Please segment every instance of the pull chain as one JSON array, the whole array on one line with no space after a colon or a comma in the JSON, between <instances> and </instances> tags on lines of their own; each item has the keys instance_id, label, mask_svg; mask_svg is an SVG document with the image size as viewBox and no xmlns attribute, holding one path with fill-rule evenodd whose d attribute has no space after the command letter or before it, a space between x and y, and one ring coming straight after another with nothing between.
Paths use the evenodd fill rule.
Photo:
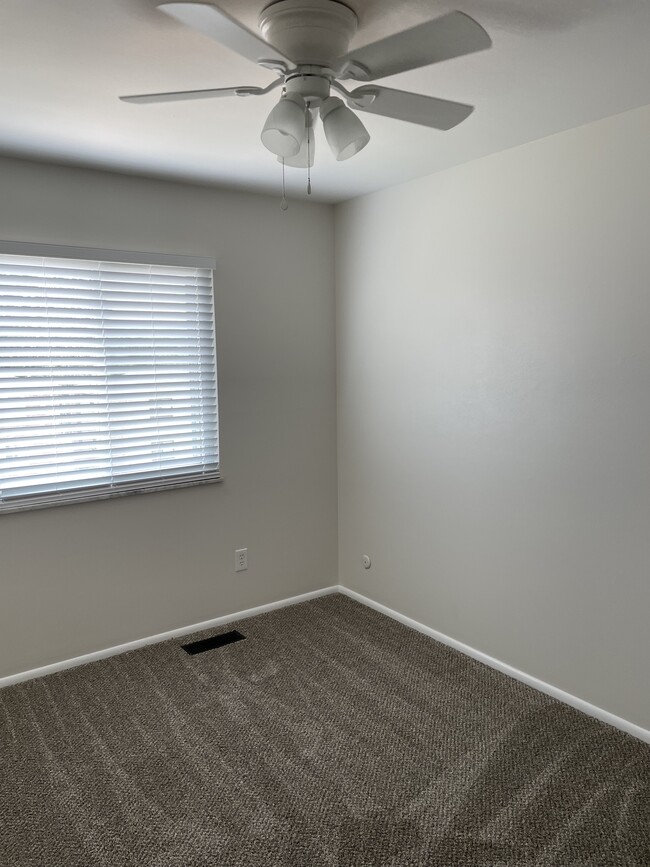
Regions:
<instances>
[{"instance_id":1,"label":"pull chain","mask_svg":"<svg viewBox=\"0 0 650 867\"><path fill-rule=\"evenodd\" d=\"M306 108L306 116L307 120L306 124L307 138L307 169L308 175L307 190L307 194L311 195L312 191L311 182L311 138L312 120L310 112L310 104L308 101Z\"/></svg>"},{"instance_id":2,"label":"pull chain","mask_svg":"<svg viewBox=\"0 0 650 867\"><path fill-rule=\"evenodd\" d=\"M286 190L285 167L285 159L286 158L282 157L282 198L280 207L282 211L286 211L289 207L288 203L286 199Z\"/></svg>"}]
</instances>

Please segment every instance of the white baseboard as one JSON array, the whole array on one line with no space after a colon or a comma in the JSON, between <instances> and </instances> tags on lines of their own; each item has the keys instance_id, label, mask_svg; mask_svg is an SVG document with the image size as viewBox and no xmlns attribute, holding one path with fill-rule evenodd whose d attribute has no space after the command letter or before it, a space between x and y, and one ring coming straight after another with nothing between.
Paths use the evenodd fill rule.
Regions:
<instances>
[{"instance_id":1,"label":"white baseboard","mask_svg":"<svg viewBox=\"0 0 650 867\"><path fill-rule=\"evenodd\" d=\"M292 597L140 639L41 667L0 678L0 689L8 686L54 673L174 638L227 624L232 622L320 597L339 592L375 610L412 628L556 699L645 742L650 744L650 731L579 698L482 652L341 585L337 585Z\"/></svg>"},{"instance_id":2,"label":"white baseboard","mask_svg":"<svg viewBox=\"0 0 650 867\"><path fill-rule=\"evenodd\" d=\"M0 689L11 685L75 667L174 638L227 624L239 620L337 592L342 588L332 586L252 608L151 636L76 657L0 678Z\"/></svg>"},{"instance_id":3,"label":"white baseboard","mask_svg":"<svg viewBox=\"0 0 650 867\"><path fill-rule=\"evenodd\" d=\"M363 604L406 625L495 669L595 718L631 735L646 743L650 743L650 731L594 705L488 655L393 610L343 586L338 586L338 591Z\"/></svg>"}]
</instances>

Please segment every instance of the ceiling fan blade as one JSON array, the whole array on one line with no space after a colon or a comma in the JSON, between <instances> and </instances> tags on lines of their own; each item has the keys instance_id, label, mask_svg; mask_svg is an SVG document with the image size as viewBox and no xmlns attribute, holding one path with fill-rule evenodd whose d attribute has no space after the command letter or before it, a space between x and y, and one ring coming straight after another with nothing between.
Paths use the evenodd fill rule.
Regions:
<instances>
[{"instance_id":1,"label":"ceiling fan blade","mask_svg":"<svg viewBox=\"0 0 650 867\"><path fill-rule=\"evenodd\" d=\"M360 80L371 81L489 48L492 43L488 33L473 19L460 11L454 11L351 52L343 61L351 67L342 75ZM361 69L354 68L361 64Z\"/></svg>"},{"instance_id":2,"label":"ceiling fan blade","mask_svg":"<svg viewBox=\"0 0 650 867\"><path fill-rule=\"evenodd\" d=\"M119 96L120 100L124 102L140 104L159 103L236 96L242 96L261 95L268 92L265 88L253 87L240 87L236 88L228 88L206 89L186 91Z\"/></svg>"},{"instance_id":3,"label":"ceiling fan blade","mask_svg":"<svg viewBox=\"0 0 650 867\"><path fill-rule=\"evenodd\" d=\"M474 106L379 86L362 86L351 92L348 96L349 105L354 109L413 123L441 130L449 130L465 120L474 110Z\"/></svg>"},{"instance_id":4,"label":"ceiling fan blade","mask_svg":"<svg viewBox=\"0 0 650 867\"><path fill-rule=\"evenodd\" d=\"M193 2L171 2L158 5L158 9L189 27L202 33L242 56L256 63L264 61L272 61L286 67L289 61L271 45L255 35L225 12L213 5Z\"/></svg>"}]
</instances>

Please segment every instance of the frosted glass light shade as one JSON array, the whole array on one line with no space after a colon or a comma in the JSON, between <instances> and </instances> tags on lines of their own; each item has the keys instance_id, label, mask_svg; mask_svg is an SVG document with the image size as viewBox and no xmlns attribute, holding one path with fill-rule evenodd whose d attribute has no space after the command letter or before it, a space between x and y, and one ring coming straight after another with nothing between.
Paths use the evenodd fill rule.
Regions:
<instances>
[{"instance_id":1,"label":"frosted glass light shade","mask_svg":"<svg viewBox=\"0 0 650 867\"><path fill-rule=\"evenodd\" d=\"M305 133L305 120L306 104L301 94L284 94L278 103L274 106L267 119L261 134L262 143L270 151L280 157L290 157L295 156L299 153Z\"/></svg>"},{"instance_id":2,"label":"frosted glass light shade","mask_svg":"<svg viewBox=\"0 0 650 867\"><path fill-rule=\"evenodd\" d=\"M323 101L320 111L326 137L329 145L337 161L345 160L353 156L369 143L370 137L365 127L356 115L337 97L329 97Z\"/></svg>"},{"instance_id":3,"label":"frosted glass light shade","mask_svg":"<svg viewBox=\"0 0 650 867\"><path fill-rule=\"evenodd\" d=\"M306 112L305 132L299 152L295 155L284 159L285 166L306 169L314 166L315 154L315 146L314 121L311 112ZM282 162L282 157L278 157L278 161Z\"/></svg>"}]
</instances>

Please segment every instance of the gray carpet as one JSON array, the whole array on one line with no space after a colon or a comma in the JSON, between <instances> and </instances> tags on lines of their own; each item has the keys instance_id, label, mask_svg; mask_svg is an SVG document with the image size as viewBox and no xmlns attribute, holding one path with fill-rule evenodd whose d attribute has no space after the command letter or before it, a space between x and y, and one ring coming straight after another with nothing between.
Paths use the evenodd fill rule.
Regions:
<instances>
[{"instance_id":1,"label":"gray carpet","mask_svg":"<svg viewBox=\"0 0 650 867\"><path fill-rule=\"evenodd\" d=\"M160 644L0 691L0 864L6 867L322 867L605 867L650 866L650 747L555 701L338 594L246 620L205 634L240 629L248 640L192 657L179 648L187 639Z\"/></svg>"}]
</instances>

